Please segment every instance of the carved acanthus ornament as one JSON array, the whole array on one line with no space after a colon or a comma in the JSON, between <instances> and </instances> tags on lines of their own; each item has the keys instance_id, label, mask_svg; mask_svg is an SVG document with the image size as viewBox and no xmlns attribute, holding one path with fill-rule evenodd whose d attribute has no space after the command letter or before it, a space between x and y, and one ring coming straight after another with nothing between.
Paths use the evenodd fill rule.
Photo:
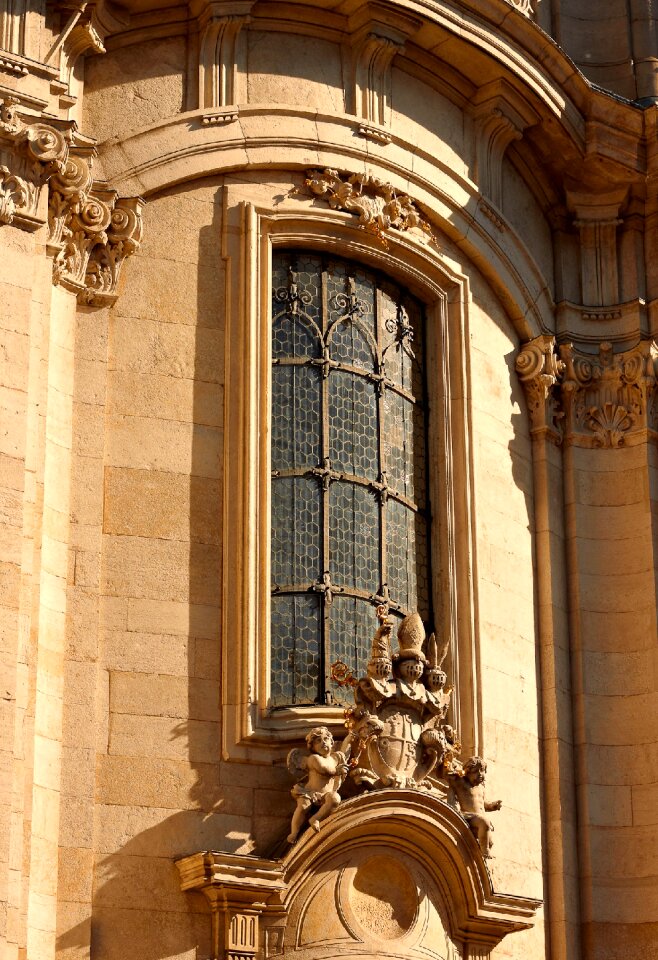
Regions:
<instances>
[{"instance_id":1,"label":"carved acanthus ornament","mask_svg":"<svg viewBox=\"0 0 658 960\"><path fill-rule=\"evenodd\" d=\"M34 230L43 224L45 218L40 208L42 188L48 180L63 169L68 156L72 124L67 124L62 130L41 122L28 122L18 111L19 101L12 97L0 101L0 224L13 224L27 230Z\"/></svg>"},{"instance_id":2,"label":"carved acanthus ornament","mask_svg":"<svg viewBox=\"0 0 658 960\"><path fill-rule=\"evenodd\" d=\"M139 198L120 199L115 191L94 183L91 171L91 157L71 154L63 171L52 179L49 206L49 252L54 256L53 281L77 293L81 302L94 305L112 303L116 298L117 283L123 260L138 249L142 234L141 208L144 202Z\"/></svg>"},{"instance_id":3,"label":"carved acanthus ornament","mask_svg":"<svg viewBox=\"0 0 658 960\"><path fill-rule=\"evenodd\" d=\"M543 335L524 345L516 360L516 368L526 393L533 432L546 431L556 440L558 428L566 442L582 446L616 448L624 445L632 436L645 434L648 429L655 429L653 408L656 395L658 348L653 341L643 340L633 349L615 354L611 343L602 342L596 355L577 350L572 343L561 344L556 354L554 338Z\"/></svg>"},{"instance_id":4,"label":"carved acanthus ornament","mask_svg":"<svg viewBox=\"0 0 658 960\"><path fill-rule=\"evenodd\" d=\"M336 169L307 171L305 184L314 195L326 199L332 209L344 210L357 216L360 227L378 237L385 243L385 230L394 229L402 232L414 229L422 230L431 240L435 239L431 227L418 210L409 196L399 192L389 183L367 174L341 175Z\"/></svg>"},{"instance_id":5,"label":"carved acanthus ornament","mask_svg":"<svg viewBox=\"0 0 658 960\"><path fill-rule=\"evenodd\" d=\"M582 353L571 344L563 344L560 348L560 356L564 365L562 380L562 403L565 414L565 428L567 435L594 446L614 448L624 445L629 435L645 430L649 425L649 411L656 385L656 364L658 350L652 341L643 341L631 350L614 355L612 344L605 342L600 345L598 357Z\"/></svg>"},{"instance_id":6,"label":"carved acanthus ornament","mask_svg":"<svg viewBox=\"0 0 658 960\"><path fill-rule=\"evenodd\" d=\"M0 102L0 224L12 224L26 230L35 230L48 222L48 252L53 258L53 282L76 292L81 302L97 305L114 302L120 269L125 258L137 250L142 236L141 210L144 202L139 198L119 199L117 192L93 181L92 168L94 147L76 132L74 123L56 121L57 126L39 122L29 122L17 111L19 100L8 98ZM49 186L47 215L41 198L45 183Z\"/></svg>"}]
</instances>

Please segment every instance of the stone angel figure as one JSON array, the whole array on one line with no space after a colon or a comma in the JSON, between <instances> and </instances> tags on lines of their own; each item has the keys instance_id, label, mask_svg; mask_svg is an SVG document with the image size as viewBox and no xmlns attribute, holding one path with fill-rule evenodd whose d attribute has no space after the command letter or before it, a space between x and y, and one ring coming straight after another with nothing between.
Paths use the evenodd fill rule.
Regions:
<instances>
[{"instance_id":1,"label":"stone angel figure","mask_svg":"<svg viewBox=\"0 0 658 960\"><path fill-rule=\"evenodd\" d=\"M485 780L487 768L487 762L480 757L471 757L464 763L462 772L449 774L448 779L456 797L462 814L479 843L484 858L491 858L491 849L493 842L494 825L486 814L501 809L502 801L488 801L485 797Z\"/></svg>"},{"instance_id":2,"label":"stone angel figure","mask_svg":"<svg viewBox=\"0 0 658 960\"><path fill-rule=\"evenodd\" d=\"M295 842L312 805L320 808L310 816L309 825L316 831L320 831L320 822L336 809L341 800L338 791L348 771L347 758L344 752L334 750L333 736L327 727L321 726L312 729L306 736L307 749L294 748L289 752L287 760L288 771L298 780L290 793L297 804L291 822L291 831L287 839L289 843Z\"/></svg>"}]
</instances>

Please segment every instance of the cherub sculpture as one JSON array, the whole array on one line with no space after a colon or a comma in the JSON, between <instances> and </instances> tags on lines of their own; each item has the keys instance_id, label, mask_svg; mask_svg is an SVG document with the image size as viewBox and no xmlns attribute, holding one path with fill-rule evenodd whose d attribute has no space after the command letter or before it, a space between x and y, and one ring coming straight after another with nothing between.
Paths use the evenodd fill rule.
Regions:
<instances>
[{"instance_id":1,"label":"cherub sculpture","mask_svg":"<svg viewBox=\"0 0 658 960\"><path fill-rule=\"evenodd\" d=\"M295 841L308 815L309 809L314 805L320 807L309 819L309 825L316 831L320 831L320 822L336 809L341 800L338 790L348 771L346 753L333 750L334 744L333 736L327 727L319 726L312 729L306 736L307 750L295 748L289 752L287 760L288 770L298 781L290 793L296 801L296 808L291 821L291 831L287 839L290 844Z\"/></svg>"},{"instance_id":2,"label":"cherub sculpture","mask_svg":"<svg viewBox=\"0 0 658 960\"><path fill-rule=\"evenodd\" d=\"M493 841L491 835L494 831L494 827L491 821L484 813L499 810L503 804L500 800L491 802L485 800L485 778L487 767L486 761L479 757L471 757L463 766L463 773L449 773L448 778L457 800L462 814L477 839L484 858L490 858Z\"/></svg>"}]
</instances>

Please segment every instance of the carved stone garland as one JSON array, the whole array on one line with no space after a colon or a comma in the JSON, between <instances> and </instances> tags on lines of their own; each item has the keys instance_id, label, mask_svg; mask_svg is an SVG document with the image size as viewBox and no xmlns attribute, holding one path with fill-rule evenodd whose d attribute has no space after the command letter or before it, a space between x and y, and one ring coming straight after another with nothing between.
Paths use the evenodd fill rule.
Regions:
<instances>
[{"instance_id":1,"label":"carved stone garland","mask_svg":"<svg viewBox=\"0 0 658 960\"><path fill-rule=\"evenodd\" d=\"M142 234L141 212L144 201L139 198L119 198L117 192L93 181L92 170L94 149L75 133L75 123L58 124L60 128L39 122L28 123L17 112L19 101L13 97L0 101L0 224L12 224L26 230L37 230L47 219L41 201L43 185L49 184L47 220L48 225L48 252L53 258L53 282L76 292L81 302L94 305L111 304L116 298L117 283L123 260L138 249Z\"/></svg>"},{"instance_id":2,"label":"carved stone garland","mask_svg":"<svg viewBox=\"0 0 658 960\"><path fill-rule=\"evenodd\" d=\"M361 228L374 235L386 244L385 231L392 228L402 232L417 228L435 241L431 227L418 210L409 196L398 192L392 185L371 175L355 173L350 175L340 174L337 170L325 169L324 171L312 170L307 172L305 184L314 195L326 199L332 209L342 210L356 215Z\"/></svg>"},{"instance_id":3,"label":"carved stone garland","mask_svg":"<svg viewBox=\"0 0 658 960\"><path fill-rule=\"evenodd\" d=\"M652 341L644 340L630 350L615 354L611 343L600 343L598 355L587 354L577 349L570 343L560 345L558 358L553 337L543 335L524 345L516 360L516 368L526 392L533 431L546 430L556 441L562 438L581 446L617 448L627 443L630 438L656 426L655 402L657 378L658 346Z\"/></svg>"}]
</instances>

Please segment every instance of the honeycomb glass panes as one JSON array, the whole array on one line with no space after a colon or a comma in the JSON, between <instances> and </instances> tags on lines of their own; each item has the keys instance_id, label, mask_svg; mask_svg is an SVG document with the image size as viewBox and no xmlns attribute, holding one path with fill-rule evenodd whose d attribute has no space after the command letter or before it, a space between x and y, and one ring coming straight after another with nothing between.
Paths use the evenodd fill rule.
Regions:
<instances>
[{"instance_id":1,"label":"honeycomb glass panes","mask_svg":"<svg viewBox=\"0 0 658 960\"><path fill-rule=\"evenodd\" d=\"M371 605L360 598L348 596L338 596L333 599L329 614L329 625L331 640L331 654L332 662L339 660L346 664L353 676L359 676L369 656L373 631L373 609ZM331 691L335 702L346 704L353 703L353 697L349 687L342 688L335 684Z\"/></svg>"},{"instance_id":2,"label":"honeycomb glass panes","mask_svg":"<svg viewBox=\"0 0 658 960\"><path fill-rule=\"evenodd\" d=\"M331 486L329 501L329 543L330 573L333 582L344 587L355 588L375 595L379 588L379 574L380 512L377 498L369 488L355 483L336 482Z\"/></svg>"},{"instance_id":3,"label":"honeycomb glass panes","mask_svg":"<svg viewBox=\"0 0 658 960\"><path fill-rule=\"evenodd\" d=\"M272 469L279 471L298 468L313 468L321 459L321 376L317 367L281 363L272 368L272 412L271 445Z\"/></svg>"},{"instance_id":4,"label":"honeycomb glass panes","mask_svg":"<svg viewBox=\"0 0 658 960\"><path fill-rule=\"evenodd\" d=\"M305 252L284 251L273 257L272 332L272 664L271 705L276 706L317 702L344 702L348 696L329 679L331 662L340 659L354 672L363 669L376 621L374 607L388 597L396 614L419 608L424 617L430 615L427 543L424 390L422 367L422 308L413 298L376 272L346 261Z\"/></svg>"},{"instance_id":5,"label":"honeycomb glass panes","mask_svg":"<svg viewBox=\"0 0 658 960\"><path fill-rule=\"evenodd\" d=\"M271 619L271 702L273 706L282 706L290 704L310 704L317 702L319 694L319 671L321 642L320 597L305 594L272 596Z\"/></svg>"},{"instance_id":6,"label":"honeycomb glass panes","mask_svg":"<svg viewBox=\"0 0 658 960\"><path fill-rule=\"evenodd\" d=\"M380 471L379 464L378 405L375 385L362 377L339 369L333 369L329 378L329 408L328 412L329 454L333 467L340 472L373 480L377 479Z\"/></svg>"},{"instance_id":7,"label":"honeycomb glass panes","mask_svg":"<svg viewBox=\"0 0 658 960\"><path fill-rule=\"evenodd\" d=\"M427 538L426 519L422 513L413 510L391 497L386 504L386 546L388 569L388 582L391 598L405 611L418 611L423 618L427 619L430 613L429 579L427 573Z\"/></svg>"},{"instance_id":8,"label":"honeycomb glass panes","mask_svg":"<svg viewBox=\"0 0 658 960\"><path fill-rule=\"evenodd\" d=\"M279 477L272 487L272 550L271 569L272 583L278 588L312 583L321 576L320 533L320 513L321 501L317 483L312 478L294 477Z\"/></svg>"}]
</instances>

